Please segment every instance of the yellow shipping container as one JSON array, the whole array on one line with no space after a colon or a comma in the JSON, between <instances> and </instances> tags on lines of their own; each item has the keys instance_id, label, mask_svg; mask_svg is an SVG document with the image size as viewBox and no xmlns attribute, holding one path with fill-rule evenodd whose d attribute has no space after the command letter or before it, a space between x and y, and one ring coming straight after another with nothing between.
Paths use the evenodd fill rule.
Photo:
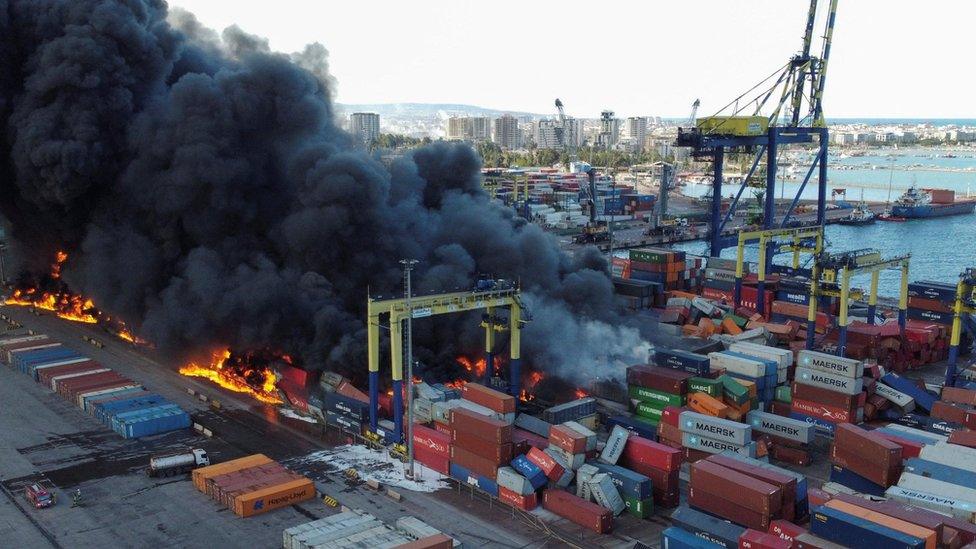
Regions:
<instances>
[{"instance_id":1,"label":"yellow shipping container","mask_svg":"<svg viewBox=\"0 0 976 549\"><path fill-rule=\"evenodd\" d=\"M315 498L315 487L311 480L303 477L301 478L236 496L234 500L233 510L239 517L248 517Z\"/></svg>"},{"instance_id":2,"label":"yellow shipping container","mask_svg":"<svg viewBox=\"0 0 976 549\"><path fill-rule=\"evenodd\" d=\"M212 477L268 463L273 460L262 454L253 455L196 469L192 471L192 479L195 487L200 491L206 493L206 480Z\"/></svg>"},{"instance_id":3,"label":"yellow shipping container","mask_svg":"<svg viewBox=\"0 0 976 549\"><path fill-rule=\"evenodd\" d=\"M709 117L698 118L696 122L697 128L706 134L721 135L746 136L757 136L766 134L769 126L768 119L762 116L715 116Z\"/></svg>"}]
</instances>

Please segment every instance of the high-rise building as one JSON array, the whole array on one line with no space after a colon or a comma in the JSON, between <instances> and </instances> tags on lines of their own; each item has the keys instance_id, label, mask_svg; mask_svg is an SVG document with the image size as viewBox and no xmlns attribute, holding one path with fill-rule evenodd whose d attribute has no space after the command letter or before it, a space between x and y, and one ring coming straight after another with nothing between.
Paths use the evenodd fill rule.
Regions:
<instances>
[{"instance_id":1,"label":"high-rise building","mask_svg":"<svg viewBox=\"0 0 976 549\"><path fill-rule=\"evenodd\" d=\"M535 141L539 149L563 149L563 128L561 122L557 120L540 120L536 127Z\"/></svg>"},{"instance_id":2,"label":"high-rise building","mask_svg":"<svg viewBox=\"0 0 976 549\"><path fill-rule=\"evenodd\" d=\"M453 116L448 119L447 140L481 141L488 140L491 135L491 120L487 117L463 117Z\"/></svg>"},{"instance_id":3,"label":"high-rise building","mask_svg":"<svg viewBox=\"0 0 976 549\"><path fill-rule=\"evenodd\" d=\"M642 149L647 133L647 119L643 117L629 117L627 120L626 130L628 140L632 149L638 150Z\"/></svg>"},{"instance_id":4,"label":"high-rise building","mask_svg":"<svg viewBox=\"0 0 976 549\"><path fill-rule=\"evenodd\" d=\"M359 112L351 114L350 125L351 133L359 139L363 144L368 145L374 142L378 139L380 132L380 119L379 114Z\"/></svg>"},{"instance_id":5,"label":"high-rise building","mask_svg":"<svg viewBox=\"0 0 976 549\"><path fill-rule=\"evenodd\" d=\"M493 142L503 149L516 149L520 147L520 141L521 135L519 129L519 124L518 119L510 115L505 115L495 119L494 123Z\"/></svg>"},{"instance_id":6,"label":"high-rise building","mask_svg":"<svg viewBox=\"0 0 976 549\"><path fill-rule=\"evenodd\" d=\"M609 110L601 111L600 128L600 133L598 139L598 144L606 148L612 148L617 144L620 127L620 120L615 117L615 113Z\"/></svg>"}]
</instances>

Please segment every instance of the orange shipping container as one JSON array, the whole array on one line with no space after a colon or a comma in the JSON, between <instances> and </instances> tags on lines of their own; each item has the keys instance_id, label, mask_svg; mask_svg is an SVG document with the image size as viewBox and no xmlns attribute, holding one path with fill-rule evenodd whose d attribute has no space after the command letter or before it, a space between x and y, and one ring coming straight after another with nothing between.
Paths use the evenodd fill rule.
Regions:
<instances>
[{"instance_id":1,"label":"orange shipping container","mask_svg":"<svg viewBox=\"0 0 976 549\"><path fill-rule=\"evenodd\" d=\"M723 418L727 418L730 410L729 407L717 399L705 393L693 393L688 396L688 404L694 411L715 417Z\"/></svg>"},{"instance_id":2,"label":"orange shipping container","mask_svg":"<svg viewBox=\"0 0 976 549\"><path fill-rule=\"evenodd\" d=\"M453 546L453 539L443 534L439 534L423 538L401 545L395 547L394 549L451 549Z\"/></svg>"},{"instance_id":3,"label":"orange shipping container","mask_svg":"<svg viewBox=\"0 0 976 549\"><path fill-rule=\"evenodd\" d=\"M264 464L270 463L273 460L262 454L253 455L196 469L192 471L192 479L195 487L200 491L205 493L206 489L206 481L211 478L220 475Z\"/></svg>"},{"instance_id":4,"label":"orange shipping container","mask_svg":"<svg viewBox=\"0 0 976 549\"><path fill-rule=\"evenodd\" d=\"M833 499L824 504L826 506L847 514L859 517L914 537L925 540L925 549L936 549L936 532L878 512L869 510L847 502Z\"/></svg>"},{"instance_id":5,"label":"orange shipping container","mask_svg":"<svg viewBox=\"0 0 976 549\"><path fill-rule=\"evenodd\" d=\"M234 500L233 510L239 517L248 517L311 499L315 496L315 487L311 480L303 478L237 496Z\"/></svg>"}]
</instances>

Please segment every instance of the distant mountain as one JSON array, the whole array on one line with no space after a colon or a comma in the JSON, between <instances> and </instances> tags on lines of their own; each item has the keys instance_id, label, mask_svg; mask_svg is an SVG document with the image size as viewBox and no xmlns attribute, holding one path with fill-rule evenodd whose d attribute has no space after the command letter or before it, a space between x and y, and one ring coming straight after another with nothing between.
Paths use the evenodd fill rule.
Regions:
<instances>
[{"instance_id":1,"label":"distant mountain","mask_svg":"<svg viewBox=\"0 0 976 549\"><path fill-rule=\"evenodd\" d=\"M454 115L471 116L481 116L496 117L505 114L510 114L514 116L531 116L536 118L554 116L555 113L545 114L501 110L463 104L396 103L374 104L340 104L336 106L345 114L356 112L372 112L377 113L382 117L390 117L403 118L410 117L423 118L446 117Z\"/></svg>"}]
</instances>

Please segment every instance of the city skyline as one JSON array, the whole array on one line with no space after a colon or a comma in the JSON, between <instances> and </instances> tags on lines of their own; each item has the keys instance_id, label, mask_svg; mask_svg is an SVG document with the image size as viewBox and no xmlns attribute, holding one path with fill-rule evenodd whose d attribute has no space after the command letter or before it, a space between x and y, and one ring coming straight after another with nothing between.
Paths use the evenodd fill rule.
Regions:
<instances>
[{"instance_id":1,"label":"city skyline","mask_svg":"<svg viewBox=\"0 0 976 549\"><path fill-rule=\"evenodd\" d=\"M317 40L329 50L330 70L337 82L336 99L341 103L456 103L482 106L503 111L549 113L555 96L563 99L569 115L595 119L603 108L628 116L686 117L695 98L702 100L701 114L711 114L781 66L798 50L808 2L764 0L742 3L703 0L692 5L653 3L635 6L617 1L601 5L599 19L589 5L576 2L519 4L502 2L487 10L470 3L427 2L422 6L373 2L325 6L297 0L280 1L272 12L267 4L193 0L178 0L171 4L194 13L202 23L219 31L235 23L247 32L266 37L273 50L291 52ZM951 18L942 10L921 10L906 1L864 0L840 4L824 102L827 118L966 118L973 77L960 69L969 23L976 18L976 5L953 3ZM609 22L597 28L590 23L596 19Z\"/></svg>"}]
</instances>

